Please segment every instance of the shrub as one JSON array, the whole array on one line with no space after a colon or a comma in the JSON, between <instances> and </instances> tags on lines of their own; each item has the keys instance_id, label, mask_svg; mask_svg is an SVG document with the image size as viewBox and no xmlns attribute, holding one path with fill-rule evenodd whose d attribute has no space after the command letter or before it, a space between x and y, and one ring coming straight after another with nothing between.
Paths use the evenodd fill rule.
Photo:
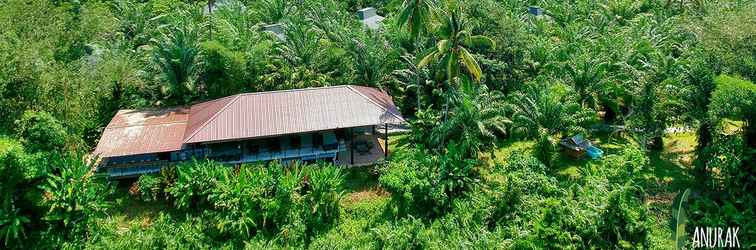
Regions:
<instances>
[{"instance_id":1,"label":"shrub","mask_svg":"<svg viewBox=\"0 0 756 250\"><path fill-rule=\"evenodd\" d=\"M99 178L92 173L92 166L88 164L80 154L71 154L63 158L60 175L49 175L46 183L41 186L44 191L44 203L49 209L45 215L44 219L52 224L53 228L62 228L64 233L53 236L55 238L62 236L64 240L74 242L78 240L87 232L90 225L90 219L102 215L110 204L107 199L113 190L103 179Z\"/></svg>"},{"instance_id":2,"label":"shrub","mask_svg":"<svg viewBox=\"0 0 756 250\"><path fill-rule=\"evenodd\" d=\"M534 152L534 156L544 164L547 168L551 167L552 158L554 153L556 150L556 142L553 141L546 130L542 130L539 135L535 145Z\"/></svg>"},{"instance_id":3,"label":"shrub","mask_svg":"<svg viewBox=\"0 0 756 250\"><path fill-rule=\"evenodd\" d=\"M596 163L592 163L594 174L599 176L606 177L610 183L623 185L628 182L634 182L640 180L642 171L649 166L649 159L638 147L626 147L617 154L607 155L602 161Z\"/></svg>"},{"instance_id":4,"label":"shrub","mask_svg":"<svg viewBox=\"0 0 756 250\"><path fill-rule=\"evenodd\" d=\"M259 233L278 236L285 242L294 245L306 244L315 233L331 226L338 217L340 212L341 189L344 177L340 170L335 166L322 164L308 165L297 165L286 168L278 163L272 163L267 166L251 165L240 167L238 174L226 171L210 189L207 197L213 208L216 221L216 228L221 235L237 238L247 239Z\"/></svg>"},{"instance_id":5,"label":"shrub","mask_svg":"<svg viewBox=\"0 0 756 250\"><path fill-rule=\"evenodd\" d=\"M582 244L590 242L592 230L588 229L592 224L589 218L578 209L578 202L561 199L549 198L543 203L540 217L535 224L534 233L534 237L541 247L549 249L574 249L588 247Z\"/></svg>"},{"instance_id":6,"label":"shrub","mask_svg":"<svg viewBox=\"0 0 756 250\"><path fill-rule=\"evenodd\" d=\"M377 242L377 248L382 249L422 249L427 242L424 242L423 231L425 231L425 227L421 220L411 217L400 220L396 222L390 222L380 225L372 230L372 234L374 234Z\"/></svg>"},{"instance_id":7,"label":"shrub","mask_svg":"<svg viewBox=\"0 0 756 250\"><path fill-rule=\"evenodd\" d=\"M31 152L61 150L65 145L67 136L67 132L60 122L47 112L43 111L25 111L21 118L16 121L16 128L18 136L24 144L25 148Z\"/></svg>"},{"instance_id":8,"label":"shrub","mask_svg":"<svg viewBox=\"0 0 756 250\"><path fill-rule=\"evenodd\" d=\"M599 223L599 232L602 245L606 248L612 248L621 247L626 249L631 248L640 249L649 247L649 241L650 223L647 210L643 203L644 191L638 187L632 186L625 186L612 192L609 197L608 203L601 216L601 220Z\"/></svg>"},{"instance_id":9,"label":"shrub","mask_svg":"<svg viewBox=\"0 0 756 250\"><path fill-rule=\"evenodd\" d=\"M756 147L756 84L748 81L724 75L715 78L716 88L711 94L709 109L710 120L718 122L725 118L744 121L744 126L746 143L752 147Z\"/></svg>"},{"instance_id":10,"label":"shrub","mask_svg":"<svg viewBox=\"0 0 756 250\"><path fill-rule=\"evenodd\" d=\"M410 150L406 153L398 156L397 160L392 161L389 167L379 178L380 183L392 196L393 203L399 215L416 214L432 217L442 215L450 209L454 199L465 196L466 191L479 182L479 174L476 168L478 162L474 159L465 159L465 150L460 150L454 142L450 142L446 152L440 155L419 148Z\"/></svg>"},{"instance_id":11,"label":"shrub","mask_svg":"<svg viewBox=\"0 0 756 250\"><path fill-rule=\"evenodd\" d=\"M180 164L176 168L177 178L174 184L166 190L170 195L176 208L184 210L193 209L199 209L207 206L207 198L216 182L218 182L230 172L230 168L218 163L211 161L201 161L193 160L193 161Z\"/></svg>"},{"instance_id":12,"label":"shrub","mask_svg":"<svg viewBox=\"0 0 756 250\"><path fill-rule=\"evenodd\" d=\"M16 184L23 178L22 161L24 154L23 147L18 141L7 138L0 137L0 177L2 181L0 183L0 195L6 196L15 192Z\"/></svg>"},{"instance_id":13,"label":"shrub","mask_svg":"<svg viewBox=\"0 0 756 250\"><path fill-rule=\"evenodd\" d=\"M200 44L205 66L201 75L203 81L206 85L209 97L217 97L229 95L236 93L244 89L246 68L247 64L243 53L233 51L225 47L220 43L216 41L211 41Z\"/></svg>"},{"instance_id":14,"label":"shrub","mask_svg":"<svg viewBox=\"0 0 756 250\"><path fill-rule=\"evenodd\" d=\"M162 194L162 181L160 177L154 175L144 174L139 177L138 182L138 186L141 199L145 201L157 201Z\"/></svg>"},{"instance_id":15,"label":"shrub","mask_svg":"<svg viewBox=\"0 0 756 250\"><path fill-rule=\"evenodd\" d=\"M551 196L559 194L559 189L556 179L546 174L546 166L542 164L539 160L531 156L524 152L518 151L512 153L505 165L497 164L494 168L495 173L501 174L507 176L507 184L511 189L515 189L517 193L542 196Z\"/></svg>"},{"instance_id":16,"label":"shrub","mask_svg":"<svg viewBox=\"0 0 756 250\"><path fill-rule=\"evenodd\" d=\"M703 154L708 156L706 159L706 166L711 169L717 169L722 178L718 178L712 179L712 183L715 185L715 189L720 190L720 186L735 197L752 194L749 190L753 190L756 179L753 174L756 168L753 164L748 164L748 154L745 143L742 137L738 135L731 135L717 137L710 146L704 150Z\"/></svg>"}]
</instances>

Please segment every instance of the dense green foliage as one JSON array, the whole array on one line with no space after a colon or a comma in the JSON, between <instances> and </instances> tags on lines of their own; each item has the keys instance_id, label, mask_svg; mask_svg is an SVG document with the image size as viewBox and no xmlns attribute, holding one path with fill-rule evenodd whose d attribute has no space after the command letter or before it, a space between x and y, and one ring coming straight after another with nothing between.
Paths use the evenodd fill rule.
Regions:
<instances>
[{"instance_id":1,"label":"dense green foliage","mask_svg":"<svg viewBox=\"0 0 756 250\"><path fill-rule=\"evenodd\" d=\"M741 246L756 243L756 199L754 195L756 147L756 4L752 1L586 0L568 1L546 0L359 0L236 0L214 1L174 0L0 0L0 183L0 244L6 248L183 249L240 248L476 248L553 249L672 248L673 197L690 188L690 199L674 204L686 213L688 237L693 226L739 226ZM139 177L130 198L122 188L131 182L107 180L93 171L97 161L82 152L91 152L104 128L118 109L180 106L236 93L340 85L347 84L372 86L390 93L412 128L392 150L393 157L371 174L371 190L355 184L348 171L325 164L283 166L278 163L232 167L201 159L165 168L158 174ZM560 139L580 133L598 143L606 155L598 161L576 160L558 152ZM695 134L691 160L680 167L665 168L669 136L676 131ZM373 6L386 18L377 30L367 29L356 17L355 10ZM284 39L263 31L265 24L282 23ZM137 224L130 211L156 209L148 218ZM528 13L528 6L539 6L545 13L539 17Z\"/></svg>"}]
</instances>

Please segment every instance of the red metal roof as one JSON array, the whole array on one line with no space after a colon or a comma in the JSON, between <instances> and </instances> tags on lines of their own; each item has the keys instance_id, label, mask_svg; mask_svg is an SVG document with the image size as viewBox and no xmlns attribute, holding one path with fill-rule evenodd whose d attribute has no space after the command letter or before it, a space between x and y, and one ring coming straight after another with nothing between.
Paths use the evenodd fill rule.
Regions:
<instances>
[{"instance_id":1,"label":"red metal roof","mask_svg":"<svg viewBox=\"0 0 756 250\"><path fill-rule=\"evenodd\" d=\"M188 109L178 108L170 108L172 109L150 110L120 110L114 117L105 129L93 154L102 157L109 157L173 151L181 149L184 133L189 115Z\"/></svg>"},{"instance_id":2,"label":"red metal roof","mask_svg":"<svg viewBox=\"0 0 756 250\"><path fill-rule=\"evenodd\" d=\"M120 110L105 129L94 153L102 157L108 157L174 151L180 150L183 144L263 137L354 127L384 124L404 124L404 120L388 94L375 88L356 86L334 86L328 87L240 94L196 104L188 108L176 108L157 110Z\"/></svg>"},{"instance_id":3,"label":"red metal roof","mask_svg":"<svg viewBox=\"0 0 756 250\"><path fill-rule=\"evenodd\" d=\"M353 127L375 125L386 123L397 124L404 122L388 94L373 88L354 86L332 86L334 87L314 88L242 94L191 106L189 126L185 134L184 143L194 143L262 137ZM216 110L221 108L211 116L206 115L206 110Z\"/></svg>"}]
</instances>

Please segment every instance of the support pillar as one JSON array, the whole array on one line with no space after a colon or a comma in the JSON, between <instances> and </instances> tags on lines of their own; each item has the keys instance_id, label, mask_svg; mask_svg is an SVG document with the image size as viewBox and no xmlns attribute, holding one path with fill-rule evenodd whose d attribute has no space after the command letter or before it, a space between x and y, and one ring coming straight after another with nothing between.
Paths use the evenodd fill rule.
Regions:
<instances>
[{"instance_id":1,"label":"support pillar","mask_svg":"<svg viewBox=\"0 0 756 250\"><path fill-rule=\"evenodd\" d=\"M388 157L389 151L388 131L388 124L386 123L384 124L385 130L385 136L384 140L385 146L384 157Z\"/></svg>"},{"instance_id":2,"label":"support pillar","mask_svg":"<svg viewBox=\"0 0 756 250\"><path fill-rule=\"evenodd\" d=\"M353 129L350 128L349 130L350 148L350 164L353 165L354 163L354 134Z\"/></svg>"}]
</instances>

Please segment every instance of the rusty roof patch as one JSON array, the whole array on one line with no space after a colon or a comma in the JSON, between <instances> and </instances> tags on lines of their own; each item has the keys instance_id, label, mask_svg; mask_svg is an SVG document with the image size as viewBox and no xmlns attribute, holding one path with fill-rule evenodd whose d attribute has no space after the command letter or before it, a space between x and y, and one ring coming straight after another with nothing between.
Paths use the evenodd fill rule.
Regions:
<instances>
[{"instance_id":1,"label":"rusty roof patch","mask_svg":"<svg viewBox=\"0 0 756 250\"><path fill-rule=\"evenodd\" d=\"M172 108L168 109L134 110L120 110L114 117L105 129L93 154L100 157L109 157L173 151L180 150L183 143L183 137L189 115L188 109L180 108Z\"/></svg>"}]
</instances>

